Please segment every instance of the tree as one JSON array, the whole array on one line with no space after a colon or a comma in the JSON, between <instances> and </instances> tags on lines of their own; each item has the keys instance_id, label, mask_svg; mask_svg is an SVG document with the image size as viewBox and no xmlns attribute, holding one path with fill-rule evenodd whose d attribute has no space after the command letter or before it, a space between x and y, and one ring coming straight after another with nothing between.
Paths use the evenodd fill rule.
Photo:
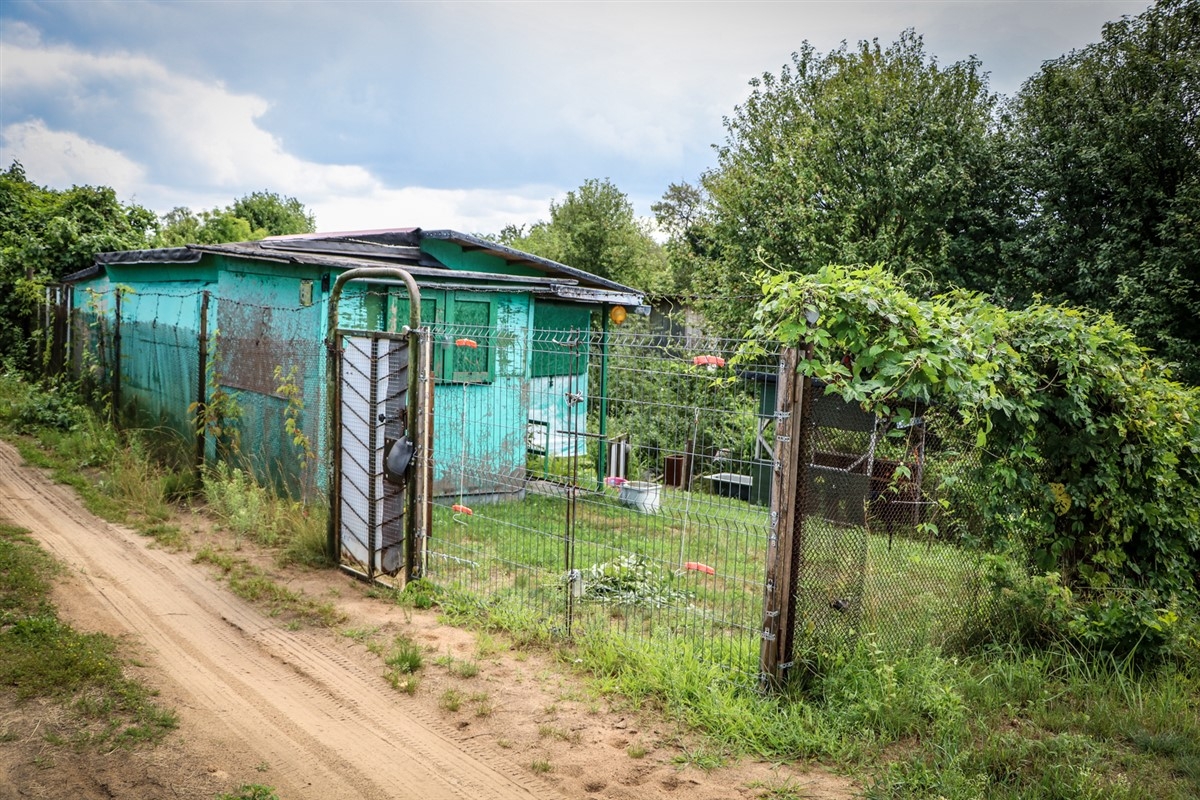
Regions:
<instances>
[{"instance_id":1,"label":"tree","mask_svg":"<svg viewBox=\"0 0 1200 800\"><path fill-rule=\"evenodd\" d=\"M1196 0L1162 0L1141 15L1106 24L1100 42L1047 63L1024 84L1014 108L1012 139L1023 199L1015 289L1022 300L1038 294L1113 312L1164 358L1181 363L1181 376L1200 384L1200 219L1200 4Z\"/></svg>"},{"instance_id":2,"label":"tree","mask_svg":"<svg viewBox=\"0 0 1200 800\"><path fill-rule=\"evenodd\" d=\"M264 191L244 196L225 208L217 208L197 214L185 207L176 207L162 216L155 246L172 247L193 244L211 244L260 240L268 236L315 232L315 218L296 198L281 198L278 194Z\"/></svg>"},{"instance_id":3,"label":"tree","mask_svg":"<svg viewBox=\"0 0 1200 800\"><path fill-rule=\"evenodd\" d=\"M276 192L260 191L244 196L235 201L229 210L236 216L246 220L253 230L261 229L267 231L267 235L282 235L308 233L316 231L315 217L300 201L293 197L282 198Z\"/></svg>"},{"instance_id":4,"label":"tree","mask_svg":"<svg viewBox=\"0 0 1200 800\"><path fill-rule=\"evenodd\" d=\"M159 217L159 229L155 239L155 245L159 247L177 247L200 242L200 236L201 220L188 207L175 207Z\"/></svg>"},{"instance_id":5,"label":"tree","mask_svg":"<svg viewBox=\"0 0 1200 800\"><path fill-rule=\"evenodd\" d=\"M807 42L778 76L768 73L751 82L751 95L725 120L727 139L717 150L718 166L702 177L704 188L711 194L715 241L721 250L705 281L739 305L729 319L744 319L747 299L755 293L754 273L764 266L811 272L828 263L884 263L895 272L918 271L940 283L974 285L995 270L999 253L989 245L1006 219L1005 187L997 167L1002 155L992 141L996 101L975 58L943 67L925 52L922 39L909 30L885 49L876 40L819 54Z\"/></svg>"},{"instance_id":6,"label":"tree","mask_svg":"<svg viewBox=\"0 0 1200 800\"><path fill-rule=\"evenodd\" d=\"M718 262L720 249L715 239L710 197L703 186L683 182L670 184L660 201L651 206L658 228L669 237L664 245L668 266L671 289L676 295L691 296L691 305L713 319L719 319L728 307L724 297L714 292L708 282L713 278L713 265Z\"/></svg>"},{"instance_id":7,"label":"tree","mask_svg":"<svg viewBox=\"0 0 1200 800\"><path fill-rule=\"evenodd\" d=\"M28 345L45 286L90 265L98 252L144 248L148 245L155 220L154 214L140 205L119 203L113 190L107 187L77 186L61 191L38 186L28 179L20 163L15 161L0 176L0 352L15 358L23 368L31 365Z\"/></svg>"},{"instance_id":8,"label":"tree","mask_svg":"<svg viewBox=\"0 0 1200 800\"><path fill-rule=\"evenodd\" d=\"M550 206L550 220L536 223L526 233L522 227L507 226L497 238L503 243L650 293L662 292L669 287L665 254L635 217L632 205L625 194L608 180L589 179L577 190L568 191L562 203L552 202Z\"/></svg>"}]
</instances>

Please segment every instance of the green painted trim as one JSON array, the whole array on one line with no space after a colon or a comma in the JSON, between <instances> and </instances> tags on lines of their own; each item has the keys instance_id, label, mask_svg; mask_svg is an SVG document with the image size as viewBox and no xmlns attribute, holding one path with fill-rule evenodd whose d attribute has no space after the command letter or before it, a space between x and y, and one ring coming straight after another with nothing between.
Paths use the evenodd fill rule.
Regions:
<instances>
[{"instance_id":1,"label":"green painted trim","mask_svg":"<svg viewBox=\"0 0 1200 800\"><path fill-rule=\"evenodd\" d=\"M542 272L533 268L514 264L498 256L482 251L466 251L456 243L438 239L424 238L420 245L422 252L429 254L452 270L484 272L507 275L531 277L545 276Z\"/></svg>"}]
</instances>

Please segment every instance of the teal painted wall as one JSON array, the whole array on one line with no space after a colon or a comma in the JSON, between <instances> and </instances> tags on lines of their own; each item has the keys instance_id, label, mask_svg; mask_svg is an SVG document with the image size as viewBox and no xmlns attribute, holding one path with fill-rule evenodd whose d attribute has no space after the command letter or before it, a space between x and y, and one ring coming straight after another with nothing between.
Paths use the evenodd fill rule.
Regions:
<instances>
[{"instance_id":1,"label":"teal painted wall","mask_svg":"<svg viewBox=\"0 0 1200 800\"><path fill-rule=\"evenodd\" d=\"M327 397L325 336L327 325L327 308L320 290L321 272L313 267L248 262L218 256L215 312L215 382L228 392L240 409L241 448L244 465L258 477L295 493L316 494L326 483ZM289 412L296 414L299 430L307 440L298 444L286 428ZM312 281L311 305L302 305L300 281ZM215 443L209 443L210 451L215 456Z\"/></svg>"},{"instance_id":2,"label":"teal painted wall","mask_svg":"<svg viewBox=\"0 0 1200 800\"><path fill-rule=\"evenodd\" d=\"M422 251L432 255L452 270L487 272L498 274L526 276L537 276L542 274L533 268L512 264L500 257L480 251L464 251L462 247L456 243L438 239L423 239L421 245Z\"/></svg>"},{"instance_id":3,"label":"teal painted wall","mask_svg":"<svg viewBox=\"0 0 1200 800\"><path fill-rule=\"evenodd\" d=\"M440 497L495 495L518 492L523 488L526 453L526 431L529 409L525 385L531 317L530 298L523 293L471 295L493 299L495 306L495 331L486 339L471 331L480 347L488 348L492 376L490 380L453 381L443 379L435 386L434 473L435 494ZM434 326L435 341L444 351L443 358L453 358L454 325L443 321ZM454 369L446 369L443 375L454 375Z\"/></svg>"},{"instance_id":4,"label":"teal painted wall","mask_svg":"<svg viewBox=\"0 0 1200 800\"><path fill-rule=\"evenodd\" d=\"M244 466L283 487L318 492L326 485L328 429L325 341L329 298L319 289L325 268L249 261L206 253L196 265L109 265L108 274L75 285L74 306L101 321L112 322L114 286L127 287L122 302L122 401L130 424L161 428L190 452L195 445L193 413L188 410L202 384L209 398L219 388L236 404ZM425 296L438 350L434 440L435 492L443 497L494 495L523 489L530 419L544 420L547 428L560 425L570 411L565 399L566 376L550 374L529 381L536 343L533 299L530 294L429 290ZM405 288L355 283L346 286L340 306L341 327L379 331L408 319ZM502 259L477 252L465 253L455 244L427 239L427 250L455 268L515 274ZM491 331L472 331L483 346L457 359L452 341L462 334L449 311L460 307L478 321L480 303L489 304ZM281 384L293 384L300 392L289 408L299 414L300 428L317 460L310 463L285 429L290 401ZM211 291L208 313L209 367L204 377L199 372L199 308L203 290ZM552 455L563 455L572 437L558 437ZM301 281L311 281L311 305L302 304ZM585 369L575 379L575 390L588 394ZM216 457L218 445L210 435L206 440L207 456ZM469 378L454 367L470 363ZM587 424L581 410L578 427Z\"/></svg>"}]
</instances>

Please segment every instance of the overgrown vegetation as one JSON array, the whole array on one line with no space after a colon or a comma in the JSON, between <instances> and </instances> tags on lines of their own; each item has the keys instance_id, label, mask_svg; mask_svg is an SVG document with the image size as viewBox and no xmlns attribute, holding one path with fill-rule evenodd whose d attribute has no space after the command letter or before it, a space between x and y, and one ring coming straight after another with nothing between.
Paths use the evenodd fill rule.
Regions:
<instances>
[{"instance_id":1,"label":"overgrown vegetation","mask_svg":"<svg viewBox=\"0 0 1200 800\"><path fill-rule=\"evenodd\" d=\"M1044 612L1035 629L1044 632L1048 626L1080 646L1156 658L1196 647L1196 613L1200 590L1200 391L1171 381L1169 371L1146 356L1129 331L1107 316L1039 303L1019 311L1000 307L963 290L919 300L883 267L830 267L811 275L779 273L766 277L755 332L763 340L812 345L812 357L801 368L832 392L886 416L905 418L907 402L933 403L970 435L983 453L980 504L990 548L1015 560L1015 567L994 570L996 590ZM1026 569L1043 576L1039 585L1010 585Z\"/></svg>"},{"instance_id":2,"label":"overgrown vegetation","mask_svg":"<svg viewBox=\"0 0 1200 800\"><path fill-rule=\"evenodd\" d=\"M104 634L80 633L59 619L50 598L51 585L60 568L22 529L0 522L0 685L12 690L20 701L44 697L67 708L71 722L62 725L49 722L42 735L48 743L69 743L73 745L108 749L157 742L177 725L176 714L155 702L153 691L125 675L125 660L115 639ZM0 738L10 734L7 728L0 730Z\"/></svg>"},{"instance_id":3,"label":"overgrown vegetation","mask_svg":"<svg viewBox=\"0 0 1200 800\"><path fill-rule=\"evenodd\" d=\"M112 521L127 524L167 546L187 548L187 537L173 520L176 504L203 496L210 512L240 538L274 549L281 565L327 566L325 509L319 504L298 502L266 489L246 472L220 464L204 471L198 483L192 470L163 465L155 460L147 441L153 432L134 430L117 432L103 419L108 415L95 412L79 401L71 384L55 384L44 390L11 373L0 374L0 430L10 432L25 461L50 470L55 480L75 488L90 511Z\"/></svg>"},{"instance_id":4,"label":"overgrown vegetation","mask_svg":"<svg viewBox=\"0 0 1200 800\"><path fill-rule=\"evenodd\" d=\"M1183 800L1200 793L1200 650L1153 666L1101 650L1084 650L1059 640L1042 645L1008 641L957 654L928 646L902 651L882 647L869 635L850 646L797 653L806 668L783 694L762 694L682 638L666 635L649 640L600 624L585 630L570 647L547 635L540 615L442 590L438 594L443 612L459 623L487 630L505 630L517 647L545 647L592 678L595 689L615 704L661 712L706 737L680 757L703 768L745 756L775 761L815 760L832 764L863 781L867 798L973 800L977 798L1122 800L1149 797ZM449 690L439 700L444 709L457 711L466 700L461 690ZM630 748L630 758L644 757L645 748ZM555 736L554 726L543 726L538 735Z\"/></svg>"}]
</instances>

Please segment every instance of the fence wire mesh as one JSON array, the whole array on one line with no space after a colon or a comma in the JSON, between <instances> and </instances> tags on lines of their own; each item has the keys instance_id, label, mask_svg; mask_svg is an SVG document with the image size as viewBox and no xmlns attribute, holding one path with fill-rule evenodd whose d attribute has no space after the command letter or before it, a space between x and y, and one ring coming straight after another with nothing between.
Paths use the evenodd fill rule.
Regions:
<instances>
[{"instance_id":1,"label":"fence wire mesh","mask_svg":"<svg viewBox=\"0 0 1200 800\"><path fill-rule=\"evenodd\" d=\"M86 291L68 311L70 336L54 338L67 354L52 354L47 363L66 363L91 400L110 407L118 425L143 430L159 455L177 461L221 457L281 490L314 498L319 492L322 453L326 445L324 320L318 307L279 306L222 299L202 291L140 292L114 289ZM71 297L66 293L58 302L69 304Z\"/></svg>"},{"instance_id":2,"label":"fence wire mesh","mask_svg":"<svg viewBox=\"0 0 1200 800\"><path fill-rule=\"evenodd\" d=\"M634 638L669 636L685 642L696 655L752 675L759 668L769 553L779 511L778 358L773 352L753 363L732 361L743 342L651 328L645 320L599 329L592 313L578 308L523 317L500 302L447 294L421 303L434 343L430 372L435 384L432 484L436 503L426 551L426 576L438 584L471 594L496 612L534 621L565 636L598 627ZM988 541L977 511L983 468L973 441L964 441L954 418L936 408L910 408L906 418L879 419L812 386L812 405L795 434L811 437L810 460L795 493L794 586L781 587L795 607L789 628L797 649L843 644L865 635L893 648L944 640L987 609L979 572ZM237 432L249 469L289 490L319 494L327 451L325 320L320 309L204 297L204 292L126 293L107 291L75 299L59 358L96 396L109 398L128 423L153 427L194 446L199 427L204 455L215 457ZM383 330L408 313L387 289L365 294L354 327ZM199 397L219 425L200 426ZM373 460L363 480L379 480Z\"/></svg>"},{"instance_id":3,"label":"fence wire mesh","mask_svg":"<svg viewBox=\"0 0 1200 800\"><path fill-rule=\"evenodd\" d=\"M809 511L799 525L797 548L800 566L796 593L795 640L799 646L845 643L864 633L890 647L906 647L926 642L943 643L984 612L987 600L980 583L983 531L974 511L980 491L978 452L957 437L955 421L935 408L910 407L906 416L887 419L867 413L816 385L810 388L816 396L806 423L813 454L799 504Z\"/></svg>"},{"instance_id":4,"label":"fence wire mesh","mask_svg":"<svg viewBox=\"0 0 1200 800\"><path fill-rule=\"evenodd\" d=\"M659 632L687 638L695 650L742 664L755 650L761 625L761 594L772 461L769 429L774 413L760 414L765 371L733 369L729 362L738 343L623 331L594 331L589 328L535 329L523 335L507 332L501 342L488 329L438 331L448 361L491 347L513 350L512 363L531 364L530 377L506 376L501 368L486 382L481 376L455 380L460 371L448 368L437 392L434 455L439 510L430 547L429 577L487 598L491 605L508 604L515 613L534 614L563 634L598 624L634 636L652 636Z\"/></svg>"}]
</instances>

